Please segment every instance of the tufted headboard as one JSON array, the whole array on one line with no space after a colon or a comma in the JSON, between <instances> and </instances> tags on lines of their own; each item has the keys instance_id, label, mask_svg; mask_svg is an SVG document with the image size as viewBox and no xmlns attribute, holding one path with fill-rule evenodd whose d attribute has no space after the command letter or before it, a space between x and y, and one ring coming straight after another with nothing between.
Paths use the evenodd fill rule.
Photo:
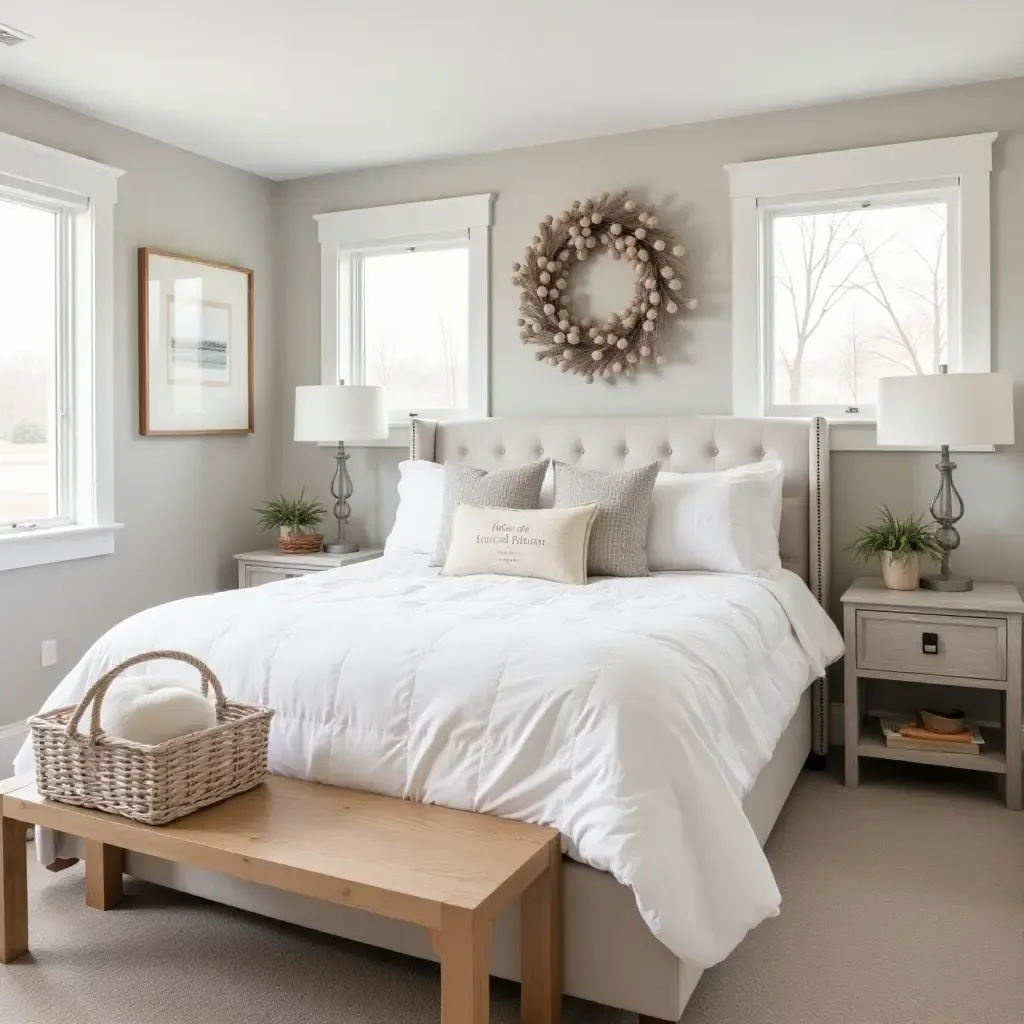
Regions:
<instances>
[{"instance_id":1,"label":"tufted headboard","mask_svg":"<svg viewBox=\"0 0 1024 1024\"><path fill-rule=\"evenodd\" d=\"M606 470L637 466L659 458L664 470L676 472L718 471L761 460L767 455L778 457L785 465L780 551L784 566L802 577L820 602L826 604L828 589L828 442L826 421L818 417L810 420L700 416L661 416L653 417L588 417L498 418L442 422L413 419L411 450L412 459L465 462L482 469L512 466L547 457L591 469Z\"/></svg>"}]
</instances>

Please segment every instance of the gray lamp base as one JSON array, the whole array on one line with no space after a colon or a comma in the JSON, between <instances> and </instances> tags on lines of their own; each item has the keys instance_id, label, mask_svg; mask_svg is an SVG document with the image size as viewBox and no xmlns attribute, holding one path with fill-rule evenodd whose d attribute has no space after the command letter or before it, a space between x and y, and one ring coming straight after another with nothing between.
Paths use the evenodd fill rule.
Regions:
<instances>
[{"instance_id":1,"label":"gray lamp base","mask_svg":"<svg viewBox=\"0 0 1024 1024\"><path fill-rule=\"evenodd\" d=\"M928 589L943 592L963 592L972 591L974 587L974 582L973 578L962 577L949 573L938 573L940 574L922 576L920 580L921 589Z\"/></svg>"},{"instance_id":2,"label":"gray lamp base","mask_svg":"<svg viewBox=\"0 0 1024 1024\"><path fill-rule=\"evenodd\" d=\"M324 552L334 554L345 554L357 552L359 549L359 544L350 542L337 542L333 543L328 543L324 545Z\"/></svg>"}]
</instances>

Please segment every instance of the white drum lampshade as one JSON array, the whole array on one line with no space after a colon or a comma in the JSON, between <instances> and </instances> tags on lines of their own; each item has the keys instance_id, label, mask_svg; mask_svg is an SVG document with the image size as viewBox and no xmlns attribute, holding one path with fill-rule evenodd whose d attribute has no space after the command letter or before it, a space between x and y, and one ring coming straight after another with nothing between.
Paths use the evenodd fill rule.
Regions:
<instances>
[{"instance_id":1,"label":"white drum lampshade","mask_svg":"<svg viewBox=\"0 0 1024 1024\"><path fill-rule=\"evenodd\" d=\"M956 463L950 462L950 448L1014 444L1013 379L1003 373L948 373L943 365L938 374L880 378L878 382L877 439L879 445L940 449L940 485L929 510L938 525L935 535L942 549L940 572L921 577L921 585L928 589L955 592L972 590L974 580L950 572L950 553L960 545L960 536L955 525L964 515L964 503L952 480Z\"/></svg>"},{"instance_id":2,"label":"white drum lampshade","mask_svg":"<svg viewBox=\"0 0 1024 1024\"><path fill-rule=\"evenodd\" d=\"M306 442L328 442L381 440L388 437L388 419L384 387L375 386L339 385L304 385L296 388L294 428L294 440Z\"/></svg>"},{"instance_id":3,"label":"white drum lampshade","mask_svg":"<svg viewBox=\"0 0 1024 1024\"><path fill-rule=\"evenodd\" d=\"M1014 444L1013 381L1009 376L999 373L941 373L933 375L914 375L881 378L878 382L877 444L882 445L931 448Z\"/></svg>"}]
</instances>

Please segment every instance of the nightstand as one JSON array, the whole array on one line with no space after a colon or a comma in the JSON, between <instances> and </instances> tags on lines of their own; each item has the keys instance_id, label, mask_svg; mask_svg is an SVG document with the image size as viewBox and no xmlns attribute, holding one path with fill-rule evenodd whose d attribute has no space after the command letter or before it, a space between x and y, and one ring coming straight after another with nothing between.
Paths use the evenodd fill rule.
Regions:
<instances>
[{"instance_id":1,"label":"nightstand","mask_svg":"<svg viewBox=\"0 0 1024 1024\"><path fill-rule=\"evenodd\" d=\"M887 590L878 578L857 579L843 595L845 645L845 781L851 787L858 784L859 758L870 757L948 766L1005 775L1006 807L1022 810L1022 622L1024 602L1015 586L998 583L977 583L971 592L946 593L922 589L905 592ZM920 682L936 685L991 689L1002 693L1002 729L986 731L986 745L978 755L887 748L876 723L864 722L867 679Z\"/></svg>"},{"instance_id":2,"label":"nightstand","mask_svg":"<svg viewBox=\"0 0 1024 1024\"><path fill-rule=\"evenodd\" d=\"M296 555L281 553L278 549L244 553L234 556L238 563L239 589L256 586L378 558L383 553L379 550L370 549L344 554L317 553Z\"/></svg>"}]
</instances>

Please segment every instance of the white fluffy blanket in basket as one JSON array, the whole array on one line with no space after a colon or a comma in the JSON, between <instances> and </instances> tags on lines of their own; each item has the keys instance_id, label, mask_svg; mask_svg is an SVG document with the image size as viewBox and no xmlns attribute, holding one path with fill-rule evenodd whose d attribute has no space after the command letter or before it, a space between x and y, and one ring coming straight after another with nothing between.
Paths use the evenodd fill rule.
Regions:
<instances>
[{"instance_id":1,"label":"white fluffy blanket in basket","mask_svg":"<svg viewBox=\"0 0 1024 1024\"><path fill-rule=\"evenodd\" d=\"M171 676L148 675L120 678L112 683L103 698L101 706L100 725L106 735L148 745L155 745L171 739L214 727L216 723L216 713L213 703L196 690L183 685L182 679ZM79 732L87 734L90 728L91 708L86 711L79 725Z\"/></svg>"}]
</instances>

